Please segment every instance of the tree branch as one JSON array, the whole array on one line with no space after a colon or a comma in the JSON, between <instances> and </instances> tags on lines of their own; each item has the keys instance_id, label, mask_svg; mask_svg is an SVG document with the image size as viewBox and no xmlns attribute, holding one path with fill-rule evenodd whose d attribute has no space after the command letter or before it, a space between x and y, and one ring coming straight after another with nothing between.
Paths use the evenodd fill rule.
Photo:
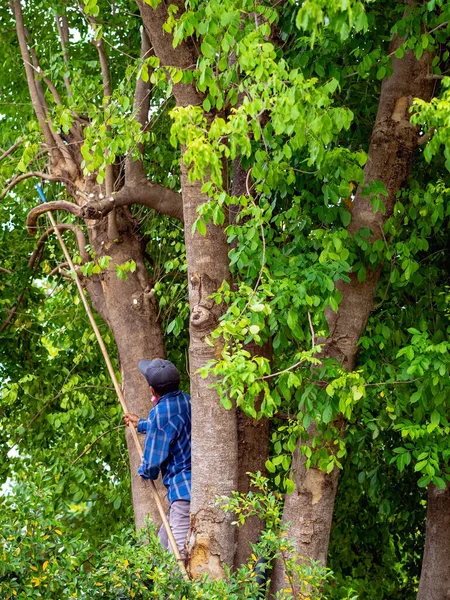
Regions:
<instances>
[{"instance_id":1,"label":"tree branch","mask_svg":"<svg viewBox=\"0 0 450 600\"><path fill-rule=\"evenodd\" d=\"M63 210L72 214L79 218L82 216L80 209L76 204L66 201L54 201L39 205L34 208L28 213L26 223L28 233L32 236L36 235L38 217L46 212L54 210Z\"/></svg>"},{"instance_id":2,"label":"tree branch","mask_svg":"<svg viewBox=\"0 0 450 600\"><path fill-rule=\"evenodd\" d=\"M30 51L32 56L33 62L30 66L45 83L52 95L57 105L62 105L62 100L54 84L48 77L44 75L43 71L39 65L39 62L35 51L32 47Z\"/></svg>"},{"instance_id":3,"label":"tree branch","mask_svg":"<svg viewBox=\"0 0 450 600\"><path fill-rule=\"evenodd\" d=\"M0 156L0 162L2 161L8 156L14 152L17 148L23 142L24 138L22 137L21 137L7 150Z\"/></svg>"},{"instance_id":4,"label":"tree branch","mask_svg":"<svg viewBox=\"0 0 450 600\"><path fill-rule=\"evenodd\" d=\"M67 182L72 183L64 177L49 174L39 171L30 171L32 172L25 173L21 175L16 176L0 194L0 200L4 198L16 185L22 181L32 177L37 177L48 181Z\"/></svg>"},{"instance_id":5,"label":"tree branch","mask_svg":"<svg viewBox=\"0 0 450 600\"><path fill-rule=\"evenodd\" d=\"M126 426L121 424L103 433L95 439L92 443L88 445L84 451L75 459L72 461L71 466L72 466L86 454L95 444L96 443L105 436L114 431L118 429L124 428Z\"/></svg>"},{"instance_id":6,"label":"tree branch","mask_svg":"<svg viewBox=\"0 0 450 600\"><path fill-rule=\"evenodd\" d=\"M160 185L146 181L142 181L133 185L126 185L119 192L100 200L95 200L82 206L80 211L81 217L89 219L101 219L115 208L137 204L146 206L183 222L183 208L181 196L180 194Z\"/></svg>"},{"instance_id":7,"label":"tree branch","mask_svg":"<svg viewBox=\"0 0 450 600\"><path fill-rule=\"evenodd\" d=\"M148 123L148 117L150 100L151 96L150 89L150 77L146 83L141 76L136 79L133 108L136 116L135 119L141 126L144 131ZM144 174L142 158L134 162L131 151L127 158L125 168L125 181L127 182L133 179L144 179ZM152 48L145 28L141 26L141 47L140 58L145 60L152 52ZM143 144L140 144L139 149L142 157L144 150Z\"/></svg>"},{"instance_id":8,"label":"tree branch","mask_svg":"<svg viewBox=\"0 0 450 600\"><path fill-rule=\"evenodd\" d=\"M112 93L110 79L107 55L106 54L103 37L98 40L94 39L93 38L92 43L97 49L99 56L100 63L103 82L103 94L105 98L111 97ZM94 31L98 25L97 21L93 16L88 14L87 18ZM87 12L84 9L84 3L80 1L79 4L83 11L83 12Z\"/></svg>"},{"instance_id":9,"label":"tree branch","mask_svg":"<svg viewBox=\"0 0 450 600\"><path fill-rule=\"evenodd\" d=\"M69 29L66 15L57 16L56 14L55 18L57 26L63 58L65 65L68 65L69 57L67 47L69 43ZM67 92L68 97L72 96L69 77L65 73L63 77L64 82Z\"/></svg>"},{"instance_id":10,"label":"tree branch","mask_svg":"<svg viewBox=\"0 0 450 600\"><path fill-rule=\"evenodd\" d=\"M57 104L62 106L62 101L58 91L52 81L46 76L44 74L39 64L38 58L34 48L30 45L30 51L32 59L32 64L30 66L37 74L35 77L36 87L41 98L42 105L46 116L46 120L57 149L65 162L68 172L73 176L77 176L77 165L71 153L61 137L54 128L50 117L46 100L39 78L42 79L47 86ZM26 41L30 37L26 29L25 30Z\"/></svg>"},{"instance_id":11,"label":"tree branch","mask_svg":"<svg viewBox=\"0 0 450 600\"><path fill-rule=\"evenodd\" d=\"M9 310L7 309L9 313L7 318L6 319L2 324L0 327L0 333L2 333L10 323L14 317L17 311L24 294L23 290L19 295L17 299L16 303L13 308Z\"/></svg>"},{"instance_id":12,"label":"tree branch","mask_svg":"<svg viewBox=\"0 0 450 600\"><path fill-rule=\"evenodd\" d=\"M16 23L16 29L22 57L24 63L27 81L33 108L40 125L43 132L45 141L50 151L53 145L53 135L48 125L45 111L41 101L31 65L32 63L26 40L25 28L24 26L22 8L20 0L14 0L12 5Z\"/></svg>"},{"instance_id":13,"label":"tree branch","mask_svg":"<svg viewBox=\"0 0 450 600\"><path fill-rule=\"evenodd\" d=\"M68 262L64 262L59 264L53 269L48 273L48 277L55 276L53 275L60 274L64 276L68 276L67 272L62 271L62 269L67 267L70 264Z\"/></svg>"}]
</instances>

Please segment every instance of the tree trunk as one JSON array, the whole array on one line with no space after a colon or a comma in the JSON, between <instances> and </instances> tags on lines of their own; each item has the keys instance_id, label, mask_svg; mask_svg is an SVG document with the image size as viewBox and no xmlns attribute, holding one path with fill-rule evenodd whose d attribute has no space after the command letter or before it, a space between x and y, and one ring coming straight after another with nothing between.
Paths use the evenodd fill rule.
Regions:
<instances>
[{"instance_id":1,"label":"tree trunk","mask_svg":"<svg viewBox=\"0 0 450 600\"><path fill-rule=\"evenodd\" d=\"M151 289L148 273L144 262L143 251L136 223L126 209L122 212L117 211L116 219L120 242L112 242L108 239L106 218L90 229L90 241L98 257L105 255L111 256L112 260L108 269L101 276L103 296L99 298L92 293L93 305L103 317L111 330L117 345L118 357L122 379L122 390L130 412L146 417L153 406L146 382L138 370L138 362L143 359L152 359L158 357L165 357L165 349L160 324L157 317L157 306L150 293ZM132 497L136 528L143 527L147 514L155 523L160 523L160 518L147 483L137 474L140 458L128 429L126 435L131 471ZM136 264L135 273L127 272L127 280L118 280L114 266L122 264L132 259ZM165 487L159 483L159 490L162 497L166 495ZM88 293L95 286L87 282Z\"/></svg>"},{"instance_id":2,"label":"tree trunk","mask_svg":"<svg viewBox=\"0 0 450 600\"><path fill-rule=\"evenodd\" d=\"M431 483L428 490L428 501L426 525L426 539L417 600L450 600L450 485L443 490L439 489Z\"/></svg>"},{"instance_id":3,"label":"tree trunk","mask_svg":"<svg viewBox=\"0 0 450 600\"><path fill-rule=\"evenodd\" d=\"M408 51L402 59L392 58L393 74L382 82L379 106L368 152L368 159L364 172L364 184L380 179L385 185L388 195L384 200L385 211L374 213L370 198L364 196L360 186L357 191L352 208L352 221L347 229L353 236L364 226L372 231L371 242L383 237L383 225L392 214L397 192L409 175L414 151L417 147L418 131L409 121L409 108L413 98L418 97L428 101L432 96L433 82L428 76L431 71L431 54L425 52L418 61L412 51ZM296 483L296 491L285 499L283 522L298 524L290 527L288 535L293 538L296 550L300 556L326 563L328 544L338 477L338 473L334 472L328 477L320 475L316 470L308 471L304 468L305 457L298 452L292 468L291 477ZM354 273L350 274L350 283L338 282L337 286L343 297L336 314L328 308L325 314L329 328L329 332L322 355L337 359L347 371L355 369L358 348L357 344L364 330L371 311L380 271L367 269L366 281L360 283ZM280 590L284 584L283 566L277 562L274 573L274 591ZM312 535L311 524L324 523L320 527L321 533L313 543L308 542ZM391 55L401 44L402 40L394 38L388 50Z\"/></svg>"},{"instance_id":4,"label":"tree trunk","mask_svg":"<svg viewBox=\"0 0 450 600\"><path fill-rule=\"evenodd\" d=\"M283 515L283 524L288 527L288 538L294 542L295 550L300 562L306 562L310 559L326 564L335 500L337 490L339 473L336 468L329 474L317 468L306 469L304 457L297 446L293 456L290 474L290 478L297 484L293 493L286 497ZM272 571L271 586L272 595L287 586L283 561L277 560ZM316 432L315 426L313 424L309 429L309 446Z\"/></svg>"},{"instance_id":5,"label":"tree trunk","mask_svg":"<svg viewBox=\"0 0 450 600\"><path fill-rule=\"evenodd\" d=\"M224 563L233 564L235 540L235 529L231 524L232 516L224 512L215 505L217 496L229 496L237 487L237 426L235 408L225 411L216 392L210 387L213 382L212 378L202 379L198 372L208 361L220 357L221 345L218 339L213 347L206 343L206 339L218 325L218 320L224 309L208 297L220 287L224 280L230 280L227 240L223 228L209 224L205 236L192 232L192 226L198 216L197 208L209 199L201 191L201 182L189 182L187 166L181 161L181 176L190 308L190 348L189 352L191 391L192 423L192 471L191 526L188 540L189 569L194 577L206 572L212 578L224 577ZM197 62L197 51L191 40L186 40L173 48L171 36L164 32L163 25L167 18L167 7L163 2L154 10L142 0L137 0L141 15L155 53L163 67L171 66L187 69ZM177 83L173 88L177 106L200 105L204 98L194 86ZM182 2L178 2L179 16L184 6Z\"/></svg>"},{"instance_id":6,"label":"tree trunk","mask_svg":"<svg viewBox=\"0 0 450 600\"><path fill-rule=\"evenodd\" d=\"M192 478L191 529L189 537L190 570L194 577L204 572L215 578L224 576L223 563L233 564L235 529L231 524L232 516L216 507L216 498L223 495L228 497L237 487L237 426L235 408L225 411L216 392L210 388L213 378L202 379L198 372L208 361L219 357L222 349L220 340L216 340L214 346L207 344L205 340L217 326L223 308L208 297L217 290L224 280L229 280L228 246L223 228L209 224L205 237L197 232L192 236L192 225L197 217L197 208L208 199L200 192L201 184L188 182L187 168L182 164L182 184L191 317L190 322L190 364L192 419Z\"/></svg>"}]
</instances>

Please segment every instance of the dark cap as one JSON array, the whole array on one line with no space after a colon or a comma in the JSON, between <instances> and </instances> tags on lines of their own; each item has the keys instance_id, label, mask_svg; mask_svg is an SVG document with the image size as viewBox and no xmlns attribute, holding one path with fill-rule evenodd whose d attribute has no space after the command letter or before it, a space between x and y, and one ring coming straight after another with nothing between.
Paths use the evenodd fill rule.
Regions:
<instances>
[{"instance_id":1,"label":"dark cap","mask_svg":"<svg viewBox=\"0 0 450 600\"><path fill-rule=\"evenodd\" d=\"M159 359L153 360L141 360L138 365L139 370L144 376L149 386L152 386L157 393L162 395L169 392L178 390L180 382L180 375L178 370L173 363L167 360Z\"/></svg>"}]
</instances>

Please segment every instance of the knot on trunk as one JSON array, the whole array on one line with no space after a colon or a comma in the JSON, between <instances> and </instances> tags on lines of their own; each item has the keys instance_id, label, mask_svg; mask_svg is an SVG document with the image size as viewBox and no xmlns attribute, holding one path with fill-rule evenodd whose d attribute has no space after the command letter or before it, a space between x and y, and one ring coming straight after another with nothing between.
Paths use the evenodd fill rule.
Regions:
<instances>
[{"instance_id":1,"label":"knot on trunk","mask_svg":"<svg viewBox=\"0 0 450 600\"><path fill-rule=\"evenodd\" d=\"M190 321L191 325L196 328L201 328L205 326L210 323L212 319L212 315L210 310L205 307L200 305L196 305L193 309L191 314Z\"/></svg>"},{"instance_id":2,"label":"knot on trunk","mask_svg":"<svg viewBox=\"0 0 450 600\"><path fill-rule=\"evenodd\" d=\"M137 313L145 315L149 313L150 305L155 305L154 294L155 292L153 288L148 287L142 292L137 292L132 295L132 307Z\"/></svg>"},{"instance_id":3,"label":"knot on trunk","mask_svg":"<svg viewBox=\"0 0 450 600\"><path fill-rule=\"evenodd\" d=\"M95 200L88 202L81 207L80 212L82 217L86 219L99 219L103 217L110 212L114 207L114 199L112 195L108 197L103 199Z\"/></svg>"}]
</instances>

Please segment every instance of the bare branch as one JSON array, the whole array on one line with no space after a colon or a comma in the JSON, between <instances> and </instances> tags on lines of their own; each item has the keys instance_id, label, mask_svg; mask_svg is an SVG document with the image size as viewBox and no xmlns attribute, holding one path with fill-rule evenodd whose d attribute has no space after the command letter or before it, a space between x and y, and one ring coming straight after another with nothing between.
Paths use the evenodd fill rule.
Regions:
<instances>
[{"instance_id":1,"label":"bare branch","mask_svg":"<svg viewBox=\"0 0 450 600\"><path fill-rule=\"evenodd\" d=\"M0 272L3 272L10 275L12 272L10 270L0 266Z\"/></svg>"},{"instance_id":2,"label":"bare branch","mask_svg":"<svg viewBox=\"0 0 450 600\"><path fill-rule=\"evenodd\" d=\"M32 172L25 173L21 175L16 176L0 194L0 200L4 198L16 185L22 181L32 177L37 177L45 180L52 181L65 182L72 183L64 177L49 174L39 171L30 171Z\"/></svg>"},{"instance_id":3,"label":"bare branch","mask_svg":"<svg viewBox=\"0 0 450 600\"><path fill-rule=\"evenodd\" d=\"M436 130L433 126L427 133L422 136L418 138L417 142L418 146L425 145L434 134Z\"/></svg>"},{"instance_id":4,"label":"bare branch","mask_svg":"<svg viewBox=\"0 0 450 600\"><path fill-rule=\"evenodd\" d=\"M308 310L308 318L311 334L311 338L312 348L316 347L315 346L315 334L312 321L310 312Z\"/></svg>"},{"instance_id":5,"label":"bare branch","mask_svg":"<svg viewBox=\"0 0 450 600\"><path fill-rule=\"evenodd\" d=\"M92 43L97 49L99 56L103 82L103 93L105 98L111 97L112 93L109 72L108 62L104 43L103 38L99 40L93 40Z\"/></svg>"},{"instance_id":6,"label":"bare branch","mask_svg":"<svg viewBox=\"0 0 450 600\"><path fill-rule=\"evenodd\" d=\"M57 274L66 275L68 274L63 271L64 267L65 268L70 265L69 264L68 262L64 262L59 264L55 267L55 268L48 273L48 277L50 277Z\"/></svg>"},{"instance_id":7,"label":"bare branch","mask_svg":"<svg viewBox=\"0 0 450 600\"><path fill-rule=\"evenodd\" d=\"M151 94L150 90L151 88L150 77L146 83L141 77L138 77L136 81L133 106L136 121L141 125L141 130L144 131L148 124L148 117ZM126 159L125 174L125 179L127 182L133 179L144 179L144 174L142 158L134 162L131 151ZM153 52L148 35L143 25L141 28L141 47L140 58L144 59L151 55ZM139 147L140 154L143 155L144 150L143 143Z\"/></svg>"},{"instance_id":8,"label":"bare branch","mask_svg":"<svg viewBox=\"0 0 450 600\"><path fill-rule=\"evenodd\" d=\"M73 158L58 134L53 130L46 103L40 82L35 76L33 66L33 60L30 54L27 42L27 32L24 25L21 0L14 0L12 5L16 23L16 29L27 79L28 86L33 107L41 128L49 152L54 162L58 162L62 158L65 160L67 172L74 176L78 175L78 168ZM33 51L32 53L37 63L37 58ZM35 67L39 67L36 63Z\"/></svg>"},{"instance_id":9,"label":"bare branch","mask_svg":"<svg viewBox=\"0 0 450 600\"><path fill-rule=\"evenodd\" d=\"M119 235L118 231L116 217L116 213L114 209L108 213L108 239L111 241L119 239ZM105 183L106 195L109 196L114 192L114 179L113 164L106 166L106 176Z\"/></svg>"},{"instance_id":10,"label":"bare branch","mask_svg":"<svg viewBox=\"0 0 450 600\"><path fill-rule=\"evenodd\" d=\"M66 15L61 16L56 16L55 18L58 30L59 37L62 50L63 58L65 64L68 65L69 57L67 47L69 43L69 29ZM70 97L72 96L70 84L70 81L66 73L63 78L65 86L67 91L67 95Z\"/></svg>"},{"instance_id":11,"label":"bare branch","mask_svg":"<svg viewBox=\"0 0 450 600\"><path fill-rule=\"evenodd\" d=\"M0 156L0 162L4 160L4 159L15 151L18 146L23 142L24 139L25 138L21 137L7 150Z\"/></svg>"},{"instance_id":12,"label":"bare branch","mask_svg":"<svg viewBox=\"0 0 450 600\"><path fill-rule=\"evenodd\" d=\"M51 80L45 75L40 67L38 58L33 47L31 47L30 51L32 58L33 64L28 66L34 69L37 74L35 78L36 87L46 116L46 120L57 149L64 160L66 164L67 171L73 176L77 176L77 165L71 153L61 137L54 128L50 117L46 100L40 81L40 78L45 82L55 101L58 105L62 105L62 101L58 91ZM30 37L25 28L25 34L27 41ZM71 130L78 129L78 125ZM80 139L79 136L75 138Z\"/></svg>"},{"instance_id":13,"label":"bare branch","mask_svg":"<svg viewBox=\"0 0 450 600\"><path fill-rule=\"evenodd\" d=\"M36 235L38 217L46 212L54 210L63 210L72 214L79 218L82 216L80 208L76 204L66 201L55 201L39 205L34 208L28 213L26 223L28 233L32 236Z\"/></svg>"},{"instance_id":14,"label":"bare branch","mask_svg":"<svg viewBox=\"0 0 450 600\"><path fill-rule=\"evenodd\" d=\"M149 77L147 83L141 77L138 77L136 82L133 107L136 114L136 120L141 126L143 130L148 122L148 117L150 97L150 89L151 83ZM141 47L140 58L145 59L154 54L148 35L143 25L141 28Z\"/></svg>"},{"instance_id":15,"label":"bare branch","mask_svg":"<svg viewBox=\"0 0 450 600\"><path fill-rule=\"evenodd\" d=\"M39 64L35 50L32 47L30 50L32 56L33 62L30 66L37 74L46 84L52 95L57 105L62 105L62 100L55 86L51 80L46 76L44 74Z\"/></svg>"},{"instance_id":16,"label":"bare branch","mask_svg":"<svg viewBox=\"0 0 450 600\"><path fill-rule=\"evenodd\" d=\"M183 222L183 208L181 196L180 194L162 186L146 181L142 181L133 185L126 185L118 192L106 198L89 202L81 207L81 217L91 219L100 219L117 207L130 206L134 204L144 205L157 211L177 219Z\"/></svg>"},{"instance_id":17,"label":"bare branch","mask_svg":"<svg viewBox=\"0 0 450 600\"><path fill-rule=\"evenodd\" d=\"M26 36L23 18L22 8L20 0L14 0L12 5L16 23L16 27L18 39L22 57L24 64L30 95L35 113L43 132L45 141L49 149L53 146L53 135L47 123L47 116L43 107L41 101L31 65L32 63L26 40Z\"/></svg>"}]
</instances>

